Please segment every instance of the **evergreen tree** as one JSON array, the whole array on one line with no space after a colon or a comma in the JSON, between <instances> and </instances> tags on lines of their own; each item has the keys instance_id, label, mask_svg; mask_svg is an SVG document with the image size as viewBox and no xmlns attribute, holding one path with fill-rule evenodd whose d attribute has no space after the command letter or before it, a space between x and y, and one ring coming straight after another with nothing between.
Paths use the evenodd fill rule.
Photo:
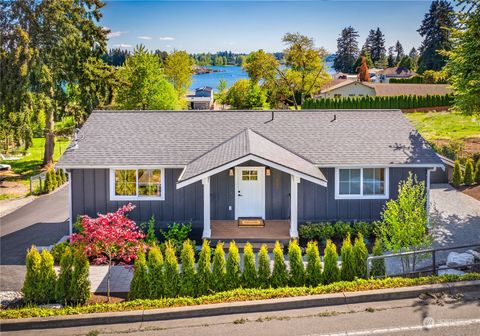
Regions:
<instances>
[{"instance_id":1,"label":"evergreen tree","mask_svg":"<svg viewBox=\"0 0 480 336\"><path fill-rule=\"evenodd\" d=\"M371 60L372 60L375 66L381 68L385 67L386 57L385 40L384 35L381 31L379 27L378 26L373 37L372 42L370 53Z\"/></svg>"},{"instance_id":2,"label":"evergreen tree","mask_svg":"<svg viewBox=\"0 0 480 336\"><path fill-rule=\"evenodd\" d=\"M175 253L175 247L169 240L165 245L165 254L164 273L165 279L164 292L166 297L175 297L178 295L179 285L179 277L178 268L179 268L177 259Z\"/></svg>"},{"instance_id":3,"label":"evergreen tree","mask_svg":"<svg viewBox=\"0 0 480 336\"><path fill-rule=\"evenodd\" d=\"M376 260L372 260L372 266L370 274L374 277L378 277L385 276L386 272L385 267L385 263L384 259L380 259ZM373 247L373 256L379 256L383 255L383 250L381 241L382 240L377 238Z\"/></svg>"},{"instance_id":4,"label":"evergreen tree","mask_svg":"<svg viewBox=\"0 0 480 336\"><path fill-rule=\"evenodd\" d=\"M272 273L271 278L271 284L273 288L283 287L287 285L288 281L288 274L284 258L283 250L279 242L277 241L274 248L273 252L274 256L274 264Z\"/></svg>"},{"instance_id":5,"label":"evergreen tree","mask_svg":"<svg viewBox=\"0 0 480 336\"><path fill-rule=\"evenodd\" d=\"M466 162L464 176L464 181L465 185L469 186L473 184L474 182L474 175L473 160L469 158Z\"/></svg>"},{"instance_id":6,"label":"evergreen tree","mask_svg":"<svg viewBox=\"0 0 480 336\"><path fill-rule=\"evenodd\" d=\"M223 247L223 243L219 242L216 247L214 253L212 269L212 289L217 292L224 290L225 286L226 269L225 266L225 253Z\"/></svg>"},{"instance_id":7,"label":"evergreen tree","mask_svg":"<svg viewBox=\"0 0 480 336\"><path fill-rule=\"evenodd\" d=\"M460 186L463 182L463 176L461 168L460 163L457 159L454 164L453 176L452 181L452 185L456 187Z\"/></svg>"},{"instance_id":8,"label":"evergreen tree","mask_svg":"<svg viewBox=\"0 0 480 336\"><path fill-rule=\"evenodd\" d=\"M255 257L251 243L247 243L244 247L244 261L243 265L244 265L242 276L242 281L244 288L253 288L258 287L257 278L257 273L255 261Z\"/></svg>"},{"instance_id":9,"label":"evergreen tree","mask_svg":"<svg viewBox=\"0 0 480 336\"><path fill-rule=\"evenodd\" d=\"M240 287L241 281L240 262L240 258L238 248L234 241L230 241L226 265L226 271L225 284L227 290L234 289Z\"/></svg>"},{"instance_id":10,"label":"evergreen tree","mask_svg":"<svg viewBox=\"0 0 480 336\"><path fill-rule=\"evenodd\" d=\"M196 279L195 270L195 257L193 245L189 239L186 239L183 243L181 254L181 260L182 264L180 276L180 296L194 297L196 294L196 288L195 277Z\"/></svg>"},{"instance_id":11,"label":"evergreen tree","mask_svg":"<svg viewBox=\"0 0 480 336\"><path fill-rule=\"evenodd\" d=\"M339 38L337 40L337 50L334 62L334 66L335 70L347 73L354 73L355 71L353 65L355 61L359 55L359 51L357 39L359 36L358 32L352 27L344 28L341 33Z\"/></svg>"},{"instance_id":12,"label":"evergreen tree","mask_svg":"<svg viewBox=\"0 0 480 336\"><path fill-rule=\"evenodd\" d=\"M394 51L394 47L389 47L388 51L387 64L388 67L394 67L396 66L395 59Z\"/></svg>"},{"instance_id":13,"label":"evergreen tree","mask_svg":"<svg viewBox=\"0 0 480 336\"><path fill-rule=\"evenodd\" d=\"M301 250L298 244L297 240L291 240L289 244L288 251L290 271L289 272L289 282L291 286L303 286L305 283L305 269L303 263L302 255Z\"/></svg>"},{"instance_id":14,"label":"evergreen tree","mask_svg":"<svg viewBox=\"0 0 480 336\"><path fill-rule=\"evenodd\" d=\"M22 292L24 296L24 300L26 304L37 304L40 296L39 288L40 284L40 272L42 260L41 256L37 249L33 246L28 250L26 258L26 273L24 282Z\"/></svg>"},{"instance_id":15,"label":"evergreen tree","mask_svg":"<svg viewBox=\"0 0 480 336\"><path fill-rule=\"evenodd\" d=\"M376 31L373 29L371 29L368 34L366 39L365 43L362 48L362 51L371 54L372 48L374 42L375 36Z\"/></svg>"},{"instance_id":16,"label":"evergreen tree","mask_svg":"<svg viewBox=\"0 0 480 336\"><path fill-rule=\"evenodd\" d=\"M150 299L161 299L164 295L164 287L165 279L163 267L164 267L164 263L163 256L159 247L155 243L150 249L148 253L147 263L148 273L149 295Z\"/></svg>"},{"instance_id":17,"label":"evergreen tree","mask_svg":"<svg viewBox=\"0 0 480 336\"><path fill-rule=\"evenodd\" d=\"M340 272L337 264L338 260L338 256L335 244L331 240L327 240L326 245L324 252L324 270L322 276L322 280L324 284L329 284L338 281L340 277Z\"/></svg>"},{"instance_id":18,"label":"evergreen tree","mask_svg":"<svg viewBox=\"0 0 480 336\"><path fill-rule=\"evenodd\" d=\"M132 280L130 284L130 291L128 295L130 300L141 299L148 299L150 295L150 289L147 272L147 268L145 255L143 252L139 252L135 260L134 265L134 272Z\"/></svg>"},{"instance_id":19,"label":"evergreen tree","mask_svg":"<svg viewBox=\"0 0 480 336\"><path fill-rule=\"evenodd\" d=\"M211 254L210 243L206 238L203 242L201 251L199 257L198 261L197 274L197 289L198 295L204 295L208 294L211 286L210 282L211 280Z\"/></svg>"},{"instance_id":20,"label":"evergreen tree","mask_svg":"<svg viewBox=\"0 0 480 336\"><path fill-rule=\"evenodd\" d=\"M313 287L318 286L321 282L321 275L322 269L319 251L318 246L316 241L311 241L307 243L306 254L307 261L306 274L306 284Z\"/></svg>"},{"instance_id":21,"label":"evergreen tree","mask_svg":"<svg viewBox=\"0 0 480 336\"><path fill-rule=\"evenodd\" d=\"M418 64L419 56L418 52L415 47L414 48L413 46L408 55L410 57L412 66L411 68L414 72L415 71L418 69Z\"/></svg>"},{"instance_id":22,"label":"evergreen tree","mask_svg":"<svg viewBox=\"0 0 480 336\"><path fill-rule=\"evenodd\" d=\"M367 274L367 265L368 251L366 246L364 240L362 233L358 233L354 243L353 250L354 262L355 270L355 276L359 278L366 278Z\"/></svg>"},{"instance_id":23,"label":"evergreen tree","mask_svg":"<svg viewBox=\"0 0 480 336\"><path fill-rule=\"evenodd\" d=\"M268 253L268 249L266 245L264 244L263 244L260 249L260 250L258 254L259 261L258 272L258 281L259 287L264 288L268 288L270 285L271 268L270 267L270 257Z\"/></svg>"},{"instance_id":24,"label":"evergreen tree","mask_svg":"<svg viewBox=\"0 0 480 336\"><path fill-rule=\"evenodd\" d=\"M83 251L77 249L73 251L74 256L73 259L73 269L72 278L69 297L72 304L77 305L81 305L85 304L90 297L90 291L89 270L89 263L88 258L84 255Z\"/></svg>"},{"instance_id":25,"label":"evergreen tree","mask_svg":"<svg viewBox=\"0 0 480 336\"><path fill-rule=\"evenodd\" d=\"M69 294L71 285L73 269L73 258L72 251L68 245L64 250L60 260L60 271L58 279L55 288L55 297L56 301L63 305L67 305L70 299Z\"/></svg>"},{"instance_id":26,"label":"evergreen tree","mask_svg":"<svg viewBox=\"0 0 480 336\"><path fill-rule=\"evenodd\" d=\"M43 303L49 303L55 301L56 274L54 268L54 259L50 252L46 249L41 252L40 278L39 287L39 301Z\"/></svg>"},{"instance_id":27,"label":"evergreen tree","mask_svg":"<svg viewBox=\"0 0 480 336\"><path fill-rule=\"evenodd\" d=\"M475 170L474 180L475 182L480 184L480 158L478 158L476 163Z\"/></svg>"},{"instance_id":28,"label":"evergreen tree","mask_svg":"<svg viewBox=\"0 0 480 336\"><path fill-rule=\"evenodd\" d=\"M402 45L398 39L394 47L395 57L395 63L397 66L400 62L402 58L405 54L404 55L404 50Z\"/></svg>"},{"instance_id":29,"label":"evergreen tree","mask_svg":"<svg viewBox=\"0 0 480 336\"><path fill-rule=\"evenodd\" d=\"M353 250L351 242L350 234L347 234L347 237L343 241L341 249L341 255L342 263L340 273L340 278L345 281L350 281L354 280L355 276L355 266L354 261Z\"/></svg>"},{"instance_id":30,"label":"evergreen tree","mask_svg":"<svg viewBox=\"0 0 480 336\"><path fill-rule=\"evenodd\" d=\"M449 51L452 47L452 42L450 38L450 29L455 27L455 16L452 5L447 0L436 0L432 2L428 13L426 13L418 32L424 39L421 45L420 49L419 70L422 72L426 70L441 70L446 63L446 56L439 53L438 51L442 50Z\"/></svg>"}]
</instances>

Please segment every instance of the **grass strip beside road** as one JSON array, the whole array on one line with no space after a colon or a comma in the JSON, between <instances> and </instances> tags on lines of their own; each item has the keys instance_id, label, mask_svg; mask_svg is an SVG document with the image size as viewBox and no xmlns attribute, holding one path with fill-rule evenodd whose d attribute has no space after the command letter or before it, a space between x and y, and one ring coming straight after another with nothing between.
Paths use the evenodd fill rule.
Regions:
<instances>
[{"instance_id":1,"label":"grass strip beside road","mask_svg":"<svg viewBox=\"0 0 480 336\"><path fill-rule=\"evenodd\" d=\"M449 275L412 278L360 279L349 282L337 282L332 284L313 287L293 287L262 289L238 289L195 298L185 297L160 299L156 300L138 300L115 303L98 304L74 307L64 307L59 309L30 307L0 310L0 319L9 319L84 314L95 313L128 311L150 309L191 306L208 304L247 301L325 294L362 291L380 289L408 287L422 285L473 280L480 280L480 273L471 273L460 276Z\"/></svg>"}]
</instances>

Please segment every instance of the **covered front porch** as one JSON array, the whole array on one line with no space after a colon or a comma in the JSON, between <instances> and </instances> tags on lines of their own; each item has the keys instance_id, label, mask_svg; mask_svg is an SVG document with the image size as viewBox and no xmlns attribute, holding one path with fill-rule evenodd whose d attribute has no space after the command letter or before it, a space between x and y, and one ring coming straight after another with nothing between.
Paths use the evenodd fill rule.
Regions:
<instances>
[{"instance_id":1,"label":"covered front porch","mask_svg":"<svg viewBox=\"0 0 480 336\"><path fill-rule=\"evenodd\" d=\"M270 241L279 240L279 241L291 239L290 230L290 220L265 220L265 227L240 227L238 224L238 220L211 220L211 233L210 238L213 240L239 240L256 241L261 240Z\"/></svg>"}]
</instances>

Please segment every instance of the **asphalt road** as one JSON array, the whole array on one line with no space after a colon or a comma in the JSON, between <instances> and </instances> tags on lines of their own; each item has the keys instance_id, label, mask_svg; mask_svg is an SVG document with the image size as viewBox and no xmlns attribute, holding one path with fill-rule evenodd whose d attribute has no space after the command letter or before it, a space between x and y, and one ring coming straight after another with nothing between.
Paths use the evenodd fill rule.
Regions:
<instances>
[{"instance_id":1,"label":"asphalt road","mask_svg":"<svg viewBox=\"0 0 480 336\"><path fill-rule=\"evenodd\" d=\"M296 335L306 336L343 335L477 335L480 328L480 291L454 297L440 294L434 297L428 295L421 298L348 305L238 315L228 315L205 318L184 319L165 321L69 328L6 333L3 335L33 335L37 336L74 335L114 335L118 334L143 336L164 335L192 336L241 335L271 336Z\"/></svg>"},{"instance_id":2,"label":"asphalt road","mask_svg":"<svg viewBox=\"0 0 480 336\"><path fill-rule=\"evenodd\" d=\"M40 246L47 246L55 243L64 236L68 234L68 185L66 185L52 194L42 196L28 204L1 218L0 219L0 290L19 290L22 285L25 268L25 258L26 250L33 244Z\"/></svg>"}]
</instances>

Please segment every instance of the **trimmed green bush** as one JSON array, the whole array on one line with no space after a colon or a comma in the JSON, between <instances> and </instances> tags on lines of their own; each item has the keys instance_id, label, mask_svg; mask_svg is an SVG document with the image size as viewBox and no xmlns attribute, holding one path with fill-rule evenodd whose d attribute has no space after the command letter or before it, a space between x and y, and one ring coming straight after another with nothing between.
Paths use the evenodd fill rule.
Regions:
<instances>
[{"instance_id":1,"label":"trimmed green bush","mask_svg":"<svg viewBox=\"0 0 480 336\"><path fill-rule=\"evenodd\" d=\"M480 183L480 158L479 158L476 163L475 170L474 179L476 183Z\"/></svg>"},{"instance_id":2,"label":"trimmed green bush","mask_svg":"<svg viewBox=\"0 0 480 336\"><path fill-rule=\"evenodd\" d=\"M129 300L141 299L145 299L150 297L150 290L145 254L142 252L138 252L134 264L134 272L132 280L130 284L130 290L128 296Z\"/></svg>"},{"instance_id":3,"label":"trimmed green bush","mask_svg":"<svg viewBox=\"0 0 480 336\"><path fill-rule=\"evenodd\" d=\"M304 239L310 240L314 240L325 241L328 239L334 238L335 230L332 224L328 222L322 222L320 223L315 223L300 225L299 230L299 236Z\"/></svg>"},{"instance_id":4,"label":"trimmed green bush","mask_svg":"<svg viewBox=\"0 0 480 336\"><path fill-rule=\"evenodd\" d=\"M457 187L461 185L463 181L463 176L461 168L460 163L457 159L454 164L453 174L452 183L453 186Z\"/></svg>"},{"instance_id":5,"label":"trimmed green bush","mask_svg":"<svg viewBox=\"0 0 480 336\"><path fill-rule=\"evenodd\" d=\"M41 254L40 278L39 287L39 296L38 301L44 303L50 303L55 301L56 274L54 268L54 260L52 254L47 250L43 250Z\"/></svg>"},{"instance_id":6,"label":"trimmed green bush","mask_svg":"<svg viewBox=\"0 0 480 336\"><path fill-rule=\"evenodd\" d=\"M242 282L244 288L254 288L258 287L257 278L257 272L256 268L255 257L251 243L247 243L244 247L243 263L244 265L242 276Z\"/></svg>"},{"instance_id":7,"label":"trimmed green bush","mask_svg":"<svg viewBox=\"0 0 480 336\"><path fill-rule=\"evenodd\" d=\"M473 160L469 158L466 162L464 176L464 181L465 185L469 186L473 184L474 182L474 173Z\"/></svg>"},{"instance_id":8,"label":"trimmed green bush","mask_svg":"<svg viewBox=\"0 0 480 336\"><path fill-rule=\"evenodd\" d=\"M64 169L59 169L60 174L61 178L61 180L64 182L62 183L66 183L68 181L67 174L66 174Z\"/></svg>"},{"instance_id":9,"label":"trimmed green bush","mask_svg":"<svg viewBox=\"0 0 480 336\"><path fill-rule=\"evenodd\" d=\"M355 277L355 268L353 250L351 242L350 234L347 234L346 238L343 241L341 248L341 256L342 262L341 266L340 275L341 280L346 281L352 281Z\"/></svg>"},{"instance_id":10,"label":"trimmed green bush","mask_svg":"<svg viewBox=\"0 0 480 336\"><path fill-rule=\"evenodd\" d=\"M39 303L40 291L40 272L42 261L41 255L35 247L36 246L32 246L28 251L26 257L26 274L22 290L24 296L24 300L26 304L35 304Z\"/></svg>"},{"instance_id":11,"label":"trimmed green bush","mask_svg":"<svg viewBox=\"0 0 480 336\"><path fill-rule=\"evenodd\" d=\"M277 241L273 250L274 258L274 262L273 269L271 277L271 285L273 288L277 288L286 286L288 282L288 274L284 258L283 250L279 242Z\"/></svg>"},{"instance_id":12,"label":"trimmed green bush","mask_svg":"<svg viewBox=\"0 0 480 336\"><path fill-rule=\"evenodd\" d=\"M203 242L201 251L199 256L196 276L198 277L196 282L198 295L205 295L209 293L211 285L210 286L211 276L211 254L210 243L206 238Z\"/></svg>"},{"instance_id":13,"label":"trimmed green bush","mask_svg":"<svg viewBox=\"0 0 480 336\"><path fill-rule=\"evenodd\" d=\"M164 277L164 261L162 253L159 247L155 243L150 249L148 253L147 264L148 274L149 294L150 298L154 299L158 299L164 296L165 275Z\"/></svg>"},{"instance_id":14,"label":"trimmed green bush","mask_svg":"<svg viewBox=\"0 0 480 336\"><path fill-rule=\"evenodd\" d=\"M372 260L372 263L370 275L374 277L381 277L385 276L386 272L385 267L385 263L384 259L380 259L378 260ZM383 250L381 240L377 238L375 241L372 252L373 256L379 256L383 255Z\"/></svg>"},{"instance_id":15,"label":"trimmed green bush","mask_svg":"<svg viewBox=\"0 0 480 336\"><path fill-rule=\"evenodd\" d=\"M270 286L270 278L271 274L270 261L270 257L268 253L268 249L266 245L264 244L263 244L260 249L259 253L258 254L259 261L258 270L258 284L260 288L269 288Z\"/></svg>"},{"instance_id":16,"label":"trimmed green bush","mask_svg":"<svg viewBox=\"0 0 480 336\"><path fill-rule=\"evenodd\" d=\"M174 245L169 241L165 245L165 258L164 269L165 283L164 290L165 296L170 298L178 296L179 286L179 273L178 271L179 267L178 262L176 256L176 250Z\"/></svg>"},{"instance_id":17,"label":"trimmed green bush","mask_svg":"<svg viewBox=\"0 0 480 336\"><path fill-rule=\"evenodd\" d=\"M63 241L63 242L56 244L54 244L51 250L51 253L54 258L55 263L59 263L63 255L65 250L69 245L70 244L66 241Z\"/></svg>"},{"instance_id":18,"label":"trimmed green bush","mask_svg":"<svg viewBox=\"0 0 480 336\"><path fill-rule=\"evenodd\" d=\"M355 239L353 250L354 259L355 267L355 276L359 278L367 278L367 264L368 252L367 248L365 244L363 235L360 232Z\"/></svg>"},{"instance_id":19,"label":"trimmed green bush","mask_svg":"<svg viewBox=\"0 0 480 336\"><path fill-rule=\"evenodd\" d=\"M72 250L73 254L73 267L72 280L70 288L70 300L73 305L81 305L85 304L90 297L90 291L89 270L89 262L82 250L76 249Z\"/></svg>"},{"instance_id":20,"label":"trimmed green bush","mask_svg":"<svg viewBox=\"0 0 480 336\"><path fill-rule=\"evenodd\" d=\"M289 273L289 282L291 286L300 286L304 285L305 281L305 269L303 264L302 253L297 241L298 240L291 240L288 248L289 264L290 268Z\"/></svg>"},{"instance_id":21,"label":"trimmed green bush","mask_svg":"<svg viewBox=\"0 0 480 336\"><path fill-rule=\"evenodd\" d=\"M365 237L369 237L372 231L372 224L362 221L358 221L353 224L353 230L356 236L359 232L360 233Z\"/></svg>"},{"instance_id":22,"label":"trimmed green bush","mask_svg":"<svg viewBox=\"0 0 480 336\"><path fill-rule=\"evenodd\" d=\"M222 291L225 287L226 268L225 267L225 253L223 247L223 243L219 242L216 247L214 253L212 269L212 288L215 292Z\"/></svg>"},{"instance_id":23,"label":"trimmed green bush","mask_svg":"<svg viewBox=\"0 0 480 336\"><path fill-rule=\"evenodd\" d=\"M57 178L57 175L54 169L52 168L50 171L51 175L52 189L52 191L56 189L59 185Z\"/></svg>"},{"instance_id":24,"label":"trimmed green bush","mask_svg":"<svg viewBox=\"0 0 480 336\"><path fill-rule=\"evenodd\" d=\"M181 260L182 264L180 278L180 296L189 297L194 297L196 294L196 286L195 261L195 257L194 248L191 241L187 239L184 241L181 253Z\"/></svg>"},{"instance_id":25,"label":"trimmed green bush","mask_svg":"<svg viewBox=\"0 0 480 336\"><path fill-rule=\"evenodd\" d=\"M324 270L322 276L322 280L324 284L329 284L338 281L340 277L340 272L337 264L338 260L338 256L335 244L331 240L327 240L326 247L324 251Z\"/></svg>"},{"instance_id":26,"label":"trimmed green bush","mask_svg":"<svg viewBox=\"0 0 480 336\"><path fill-rule=\"evenodd\" d=\"M322 273L321 275L322 270L321 261L319 252L317 242L313 241L309 241L307 245L306 252L307 263L306 272L306 284L310 286L316 286L321 284L322 278L321 280Z\"/></svg>"},{"instance_id":27,"label":"trimmed green bush","mask_svg":"<svg viewBox=\"0 0 480 336\"><path fill-rule=\"evenodd\" d=\"M56 283L55 290L55 298L58 303L65 305L69 303L70 299L70 291L72 279L73 269L73 257L71 249L68 245L63 250L63 254L60 260L60 270L58 279Z\"/></svg>"},{"instance_id":28,"label":"trimmed green bush","mask_svg":"<svg viewBox=\"0 0 480 336\"><path fill-rule=\"evenodd\" d=\"M54 188L51 171L53 171L50 169L46 171L44 183L43 190L44 193L49 193L53 191L54 189Z\"/></svg>"},{"instance_id":29,"label":"trimmed green bush","mask_svg":"<svg viewBox=\"0 0 480 336\"><path fill-rule=\"evenodd\" d=\"M352 227L349 222L337 221L333 226L333 227L335 231L334 237L339 240L344 239L347 235L352 233Z\"/></svg>"},{"instance_id":30,"label":"trimmed green bush","mask_svg":"<svg viewBox=\"0 0 480 336\"><path fill-rule=\"evenodd\" d=\"M62 175L63 169L58 169L56 173L57 186L60 186L64 184L65 182L65 180L63 178L63 173Z\"/></svg>"},{"instance_id":31,"label":"trimmed green bush","mask_svg":"<svg viewBox=\"0 0 480 336\"><path fill-rule=\"evenodd\" d=\"M229 242L228 258L227 256L226 267L225 287L227 290L234 289L240 287L241 281L240 260L239 251L234 241Z\"/></svg>"}]
</instances>

